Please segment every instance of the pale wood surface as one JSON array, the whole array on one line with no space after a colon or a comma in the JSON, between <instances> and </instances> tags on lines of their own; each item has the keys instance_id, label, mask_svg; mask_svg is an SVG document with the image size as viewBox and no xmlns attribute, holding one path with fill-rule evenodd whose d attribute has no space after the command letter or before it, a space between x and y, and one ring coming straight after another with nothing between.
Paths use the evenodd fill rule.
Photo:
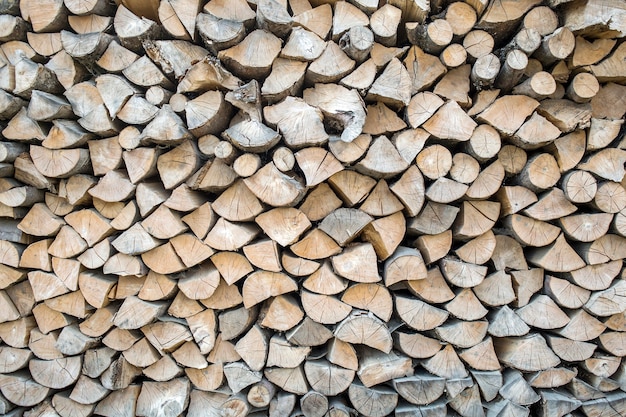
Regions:
<instances>
[{"instance_id":1,"label":"pale wood surface","mask_svg":"<svg viewBox=\"0 0 626 417\"><path fill-rule=\"evenodd\" d=\"M207 0L118 0L0 1L0 414L11 416L287 416L322 417L447 416L617 416L626 404L624 260L626 256L626 142L623 138L626 88L624 6L607 0L463 0Z\"/></svg>"}]
</instances>

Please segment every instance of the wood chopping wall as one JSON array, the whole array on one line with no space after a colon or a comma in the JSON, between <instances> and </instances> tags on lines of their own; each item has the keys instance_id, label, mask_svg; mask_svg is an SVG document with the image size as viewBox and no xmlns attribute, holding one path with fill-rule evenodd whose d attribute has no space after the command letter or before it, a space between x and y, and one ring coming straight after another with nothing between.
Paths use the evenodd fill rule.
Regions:
<instances>
[{"instance_id":1,"label":"wood chopping wall","mask_svg":"<svg viewBox=\"0 0 626 417\"><path fill-rule=\"evenodd\" d=\"M618 0L125 0L0 0L0 415L16 417L176 417L410 417L626 417L626 179L626 128L626 3Z\"/></svg>"}]
</instances>

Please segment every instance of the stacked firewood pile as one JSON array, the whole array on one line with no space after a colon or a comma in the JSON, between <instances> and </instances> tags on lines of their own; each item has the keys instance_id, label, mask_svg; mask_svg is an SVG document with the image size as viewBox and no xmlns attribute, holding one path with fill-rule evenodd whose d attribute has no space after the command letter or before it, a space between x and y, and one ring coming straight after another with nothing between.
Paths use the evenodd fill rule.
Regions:
<instances>
[{"instance_id":1,"label":"stacked firewood pile","mask_svg":"<svg viewBox=\"0 0 626 417\"><path fill-rule=\"evenodd\" d=\"M626 103L626 4L618 0L349 0L121 0L1 0L0 13L0 414L8 416L301 416L308 417L389 416L626 416L626 283L622 260L626 257L626 143L623 126Z\"/></svg>"}]
</instances>

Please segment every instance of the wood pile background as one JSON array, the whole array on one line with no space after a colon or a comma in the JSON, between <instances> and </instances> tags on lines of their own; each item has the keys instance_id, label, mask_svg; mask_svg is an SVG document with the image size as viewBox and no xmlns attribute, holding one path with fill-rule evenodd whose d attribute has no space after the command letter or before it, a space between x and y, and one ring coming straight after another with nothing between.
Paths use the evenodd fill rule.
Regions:
<instances>
[{"instance_id":1,"label":"wood pile background","mask_svg":"<svg viewBox=\"0 0 626 417\"><path fill-rule=\"evenodd\" d=\"M301 416L308 417L389 416L626 416L626 285L623 261L626 256L626 144L623 127L626 110L626 3L619 0L349 0L121 0L0 0L0 414L7 416Z\"/></svg>"}]
</instances>

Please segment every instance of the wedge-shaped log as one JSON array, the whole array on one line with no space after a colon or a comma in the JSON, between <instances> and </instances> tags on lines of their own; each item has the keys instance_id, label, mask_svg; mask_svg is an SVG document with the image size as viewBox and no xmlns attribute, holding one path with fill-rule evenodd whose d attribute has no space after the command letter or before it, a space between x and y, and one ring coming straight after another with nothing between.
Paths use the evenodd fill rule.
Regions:
<instances>
[{"instance_id":1,"label":"wedge-shaped log","mask_svg":"<svg viewBox=\"0 0 626 417\"><path fill-rule=\"evenodd\" d=\"M468 189L467 185L459 183L445 177L440 177L432 184L428 188L426 192L426 197L431 201L444 204L453 202L463 197Z\"/></svg>"},{"instance_id":2,"label":"wedge-shaped log","mask_svg":"<svg viewBox=\"0 0 626 417\"><path fill-rule=\"evenodd\" d=\"M31 156L36 168L44 175L51 178L66 178L79 173L87 172L90 167L90 160L88 150L79 148L75 149L62 149L54 150L48 149L38 146L32 145L30 149Z\"/></svg>"},{"instance_id":3,"label":"wedge-shaped log","mask_svg":"<svg viewBox=\"0 0 626 417\"><path fill-rule=\"evenodd\" d=\"M193 235L189 233L184 233L174 237L170 241L175 251L185 265L190 268L201 263L214 254L214 251Z\"/></svg>"},{"instance_id":4,"label":"wedge-shaped log","mask_svg":"<svg viewBox=\"0 0 626 417\"><path fill-rule=\"evenodd\" d=\"M495 236L491 230L489 230L483 234L469 241L455 251L456 254L462 261L482 265L492 258L496 247L497 241Z\"/></svg>"},{"instance_id":5,"label":"wedge-shaped log","mask_svg":"<svg viewBox=\"0 0 626 417\"><path fill-rule=\"evenodd\" d=\"M86 209L73 212L64 217L68 223L87 243L91 247L113 232L113 230L108 221L94 210Z\"/></svg>"},{"instance_id":6,"label":"wedge-shaped log","mask_svg":"<svg viewBox=\"0 0 626 417\"><path fill-rule=\"evenodd\" d=\"M235 349L252 371L259 371L263 369L267 359L269 340L268 333L258 325L254 325L235 345Z\"/></svg>"},{"instance_id":7,"label":"wedge-shaped log","mask_svg":"<svg viewBox=\"0 0 626 417\"><path fill-rule=\"evenodd\" d=\"M277 208L264 213L258 216L255 220L261 227L267 235L282 246L289 246L297 241L301 234L311 227L311 223L301 211L294 208Z\"/></svg>"},{"instance_id":8,"label":"wedge-shaped log","mask_svg":"<svg viewBox=\"0 0 626 417\"><path fill-rule=\"evenodd\" d=\"M494 337L519 336L524 336L530 331L530 327L508 306L503 306L490 315L491 320L487 332Z\"/></svg>"},{"instance_id":9,"label":"wedge-shaped log","mask_svg":"<svg viewBox=\"0 0 626 417\"><path fill-rule=\"evenodd\" d=\"M271 161L258 171L252 176L244 179L245 183L252 192L262 201L274 207L291 206L300 201L305 191L304 187L300 181L285 174L280 172Z\"/></svg>"},{"instance_id":10,"label":"wedge-shaped log","mask_svg":"<svg viewBox=\"0 0 626 417\"><path fill-rule=\"evenodd\" d=\"M30 99L31 95L34 90L40 90L45 92L54 94L62 92L63 88L52 70L44 66L29 59L21 48L16 55L21 59L15 64L15 77L13 93L25 99Z\"/></svg>"},{"instance_id":11,"label":"wedge-shaped log","mask_svg":"<svg viewBox=\"0 0 626 417\"><path fill-rule=\"evenodd\" d=\"M468 376L468 373L465 367L459 358L452 345L448 345L438 352L432 357L423 362L423 367L428 371L433 374L447 379L458 378L464 378Z\"/></svg>"},{"instance_id":12,"label":"wedge-shaped log","mask_svg":"<svg viewBox=\"0 0 626 417\"><path fill-rule=\"evenodd\" d=\"M306 259L313 260L326 258L341 252L341 248L333 239L320 229L316 228L309 232L299 241L291 246L291 249L296 255Z\"/></svg>"},{"instance_id":13,"label":"wedge-shaped log","mask_svg":"<svg viewBox=\"0 0 626 417\"><path fill-rule=\"evenodd\" d=\"M393 379L393 386L400 396L411 404L420 405L424 405L433 403L443 394L445 387L445 382L443 378L425 373L418 373L415 375L397 378Z\"/></svg>"},{"instance_id":14,"label":"wedge-shaped log","mask_svg":"<svg viewBox=\"0 0 626 417\"><path fill-rule=\"evenodd\" d=\"M355 308L370 311L383 320L388 321L391 316L393 308L393 304L391 296L388 290L380 284L357 283L347 289L342 296L341 300Z\"/></svg>"},{"instance_id":15,"label":"wedge-shaped log","mask_svg":"<svg viewBox=\"0 0 626 417\"><path fill-rule=\"evenodd\" d=\"M340 208L327 215L318 228L334 239L340 246L344 246L354 240L367 224L374 219L359 209Z\"/></svg>"},{"instance_id":16,"label":"wedge-shaped log","mask_svg":"<svg viewBox=\"0 0 626 417\"><path fill-rule=\"evenodd\" d=\"M379 259L385 260L393 254L401 243L406 233L406 221L404 216L401 212L397 212L391 215L374 220L365 227L363 231L363 239L371 243Z\"/></svg>"},{"instance_id":17,"label":"wedge-shaped log","mask_svg":"<svg viewBox=\"0 0 626 417\"><path fill-rule=\"evenodd\" d=\"M452 300L455 296L454 292L450 289L438 266L436 266L428 270L427 278L420 280L411 280L406 283L408 287L409 291L430 303L443 303Z\"/></svg>"},{"instance_id":18,"label":"wedge-shaped log","mask_svg":"<svg viewBox=\"0 0 626 417\"><path fill-rule=\"evenodd\" d=\"M568 316L564 313L552 299L546 295L538 295L535 299L525 306L517 310L516 314L526 322L527 324L537 328L542 328L546 329L551 328L559 328L568 324L570 320Z\"/></svg>"},{"instance_id":19,"label":"wedge-shaped log","mask_svg":"<svg viewBox=\"0 0 626 417\"><path fill-rule=\"evenodd\" d=\"M402 175L399 180L393 183L390 187L390 189L395 196L401 201L407 214L412 217L417 216L422 208L425 201L424 193L425 191L424 181L421 171L415 166L410 166Z\"/></svg>"},{"instance_id":20,"label":"wedge-shaped log","mask_svg":"<svg viewBox=\"0 0 626 417\"><path fill-rule=\"evenodd\" d=\"M449 258L445 258L440 261L443 274L449 282L457 286L465 288L471 288L483 282L487 271L487 267L459 261Z\"/></svg>"},{"instance_id":21,"label":"wedge-shaped log","mask_svg":"<svg viewBox=\"0 0 626 417\"><path fill-rule=\"evenodd\" d=\"M523 211L525 214L537 220L546 221L553 220L574 213L578 208L568 200L562 190L553 187L551 190L543 194L538 201Z\"/></svg>"},{"instance_id":22,"label":"wedge-shaped log","mask_svg":"<svg viewBox=\"0 0 626 417\"><path fill-rule=\"evenodd\" d=\"M499 216L500 207L500 203L491 201L484 200L482 201L463 201L459 215L456 219L453 231L456 237L462 239L472 238L481 235L493 227Z\"/></svg>"},{"instance_id":23,"label":"wedge-shaped log","mask_svg":"<svg viewBox=\"0 0 626 417\"><path fill-rule=\"evenodd\" d=\"M361 134L366 116L364 103L356 91L334 84L318 84L313 88L306 89L303 94L304 101L310 105L319 108L324 115L326 121L341 131L341 140L345 142L351 142Z\"/></svg>"},{"instance_id":24,"label":"wedge-shaped log","mask_svg":"<svg viewBox=\"0 0 626 417\"><path fill-rule=\"evenodd\" d=\"M315 294L304 290L301 294L301 302L307 316L319 323L328 325L331 324L335 324L346 318L352 310L351 306L330 295Z\"/></svg>"},{"instance_id":25,"label":"wedge-shaped log","mask_svg":"<svg viewBox=\"0 0 626 417\"><path fill-rule=\"evenodd\" d=\"M151 236L141 225L140 223L136 223L125 231L114 240L113 240L112 244L119 252L130 255L138 255L155 248L160 245L160 241Z\"/></svg>"},{"instance_id":26,"label":"wedge-shaped log","mask_svg":"<svg viewBox=\"0 0 626 417\"><path fill-rule=\"evenodd\" d=\"M190 389L190 382L184 378L178 379L174 379L168 382L151 382L147 381L142 384L141 391L137 400L137 406L136 411L138 415L153 416L157 416L162 413L163 406L173 413L183 412L187 403Z\"/></svg>"},{"instance_id":27,"label":"wedge-shaped log","mask_svg":"<svg viewBox=\"0 0 626 417\"><path fill-rule=\"evenodd\" d=\"M488 337L481 342L468 349L462 351L459 355L460 358L474 369L487 372L491 371L495 372L500 370L501 365L495 352L492 339Z\"/></svg>"},{"instance_id":28,"label":"wedge-shaped log","mask_svg":"<svg viewBox=\"0 0 626 417\"><path fill-rule=\"evenodd\" d=\"M219 52L218 57L234 74L243 78L263 78L269 74L271 65L273 61L279 54L281 47L280 39L269 32L261 29L257 29L249 34L242 42L228 49ZM264 48L262 53L257 49L261 46ZM256 53L249 53L254 50Z\"/></svg>"},{"instance_id":29,"label":"wedge-shaped log","mask_svg":"<svg viewBox=\"0 0 626 417\"><path fill-rule=\"evenodd\" d=\"M5 291L0 291L0 304L2 307L2 315L0 316L0 320L2 323L11 321L16 320L20 318L19 312L11 300L9 296ZM10 354L10 350L7 350L6 354ZM16 354L16 359L18 356Z\"/></svg>"},{"instance_id":30,"label":"wedge-shaped log","mask_svg":"<svg viewBox=\"0 0 626 417\"><path fill-rule=\"evenodd\" d=\"M382 280L378 273L375 251L372 245L368 243L356 244L347 248L340 254L331 258L333 268L338 275L355 282L366 282L370 283Z\"/></svg>"},{"instance_id":31,"label":"wedge-shaped log","mask_svg":"<svg viewBox=\"0 0 626 417\"><path fill-rule=\"evenodd\" d=\"M314 146L323 144L328 140L329 136L326 132L323 125L323 115L321 110L310 105L301 99L290 96L274 106L266 106L263 111L265 118L270 124L278 127L287 145L293 148L300 148L306 146ZM304 123L305 129L302 129L303 120L307 121Z\"/></svg>"},{"instance_id":32,"label":"wedge-shaped log","mask_svg":"<svg viewBox=\"0 0 626 417\"><path fill-rule=\"evenodd\" d=\"M547 270L555 272L569 272L584 267L586 264L574 250L568 244L563 234L561 234L552 245L535 249L529 253L528 260L532 263Z\"/></svg>"},{"instance_id":33,"label":"wedge-shaped log","mask_svg":"<svg viewBox=\"0 0 626 417\"><path fill-rule=\"evenodd\" d=\"M146 7L132 7L138 4L125 4L118 7L114 20L114 28L120 39L120 43L126 48L138 52L142 50L142 41L146 39L154 37L158 35L160 31L159 27L155 21L157 18L156 11L156 7L150 11L150 6Z\"/></svg>"},{"instance_id":34,"label":"wedge-shaped log","mask_svg":"<svg viewBox=\"0 0 626 417\"><path fill-rule=\"evenodd\" d=\"M388 355L374 349L364 348L361 352L361 359L359 364L359 368L357 372L359 379L366 387L371 387L393 379L408 376L413 374L412 360L408 357L392 351Z\"/></svg>"},{"instance_id":35,"label":"wedge-shaped log","mask_svg":"<svg viewBox=\"0 0 626 417\"><path fill-rule=\"evenodd\" d=\"M358 412L367 417L382 417L392 412L398 404L398 395L393 389L384 386L367 388L359 383L354 383L350 385L348 392L351 403L355 406Z\"/></svg>"},{"instance_id":36,"label":"wedge-shaped log","mask_svg":"<svg viewBox=\"0 0 626 417\"><path fill-rule=\"evenodd\" d=\"M432 330L444 323L448 317L448 312L417 299L397 296L395 300L395 305L396 311L403 322L413 329L420 331Z\"/></svg>"},{"instance_id":37,"label":"wedge-shaped log","mask_svg":"<svg viewBox=\"0 0 626 417\"><path fill-rule=\"evenodd\" d=\"M566 326L556 331L558 335L565 337L574 342L585 342L590 341L601 335L606 330L606 326L596 318L592 316L582 309L581 309L569 314L570 320Z\"/></svg>"},{"instance_id":38,"label":"wedge-shaped log","mask_svg":"<svg viewBox=\"0 0 626 417\"><path fill-rule=\"evenodd\" d=\"M256 225L249 223L236 223L230 222L220 217L204 241L207 245L216 250L224 250L231 251L239 249L252 241L258 233L259 229Z\"/></svg>"},{"instance_id":39,"label":"wedge-shaped log","mask_svg":"<svg viewBox=\"0 0 626 417\"><path fill-rule=\"evenodd\" d=\"M141 254L141 258L144 264L151 270L160 274L170 274L182 271L187 268L180 258L176 253L174 248L170 242L164 244Z\"/></svg>"},{"instance_id":40,"label":"wedge-shaped log","mask_svg":"<svg viewBox=\"0 0 626 417\"><path fill-rule=\"evenodd\" d=\"M402 210L403 206L401 202L390 190L386 181L381 179L369 193L363 202L360 207L361 210L373 216L384 216L392 214ZM363 176L364 182L369 182L364 178L368 178Z\"/></svg>"},{"instance_id":41,"label":"wedge-shaped log","mask_svg":"<svg viewBox=\"0 0 626 417\"><path fill-rule=\"evenodd\" d=\"M511 136L522 126L527 117L531 115L535 109L539 106L539 102L529 97L521 95L512 95L508 96L504 96L495 100L491 105L478 115L478 119L491 125L502 134L506 136Z\"/></svg>"},{"instance_id":42,"label":"wedge-shaped log","mask_svg":"<svg viewBox=\"0 0 626 417\"><path fill-rule=\"evenodd\" d=\"M460 319L469 321L481 319L489 312L481 303L474 293L471 288L466 288L456 292L454 299L445 305L445 309L454 316Z\"/></svg>"},{"instance_id":43,"label":"wedge-shaped log","mask_svg":"<svg viewBox=\"0 0 626 417\"><path fill-rule=\"evenodd\" d=\"M393 58L387 65L385 69L381 74L374 82L368 92L368 100L380 101L394 107L399 107L408 106L410 99L411 80L408 72L402 63L397 58Z\"/></svg>"},{"instance_id":44,"label":"wedge-shaped log","mask_svg":"<svg viewBox=\"0 0 626 417\"><path fill-rule=\"evenodd\" d=\"M369 193L376 184L376 181L367 176L351 170L341 170L328 179L328 183L343 201L346 206L351 207L357 204L365 199Z\"/></svg>"},{"instance_id":45,"label":"wedge-shaped log","mask_svg":"<svg viewBox=\"0 0 626 417\"><path fill-rule=\"evenodd\" d=\"M337 395L347 390L349 386L353 381L355 375L355 371L342 368L332 364L325 360L307 360L304 365L305 374L312 388L324 395L331 396Z\"/></svg>"},{"instance_id":46,"label":"wedge-shaped log","mask_svg":"<svg viewBox=\"0 0 626 417\"><path fill-rule=\"evenodd\" d=\"M384 270L385 285L388 287L402 281L417 280L427 278L427 271L420 251L411 248L403 247L399 247L393 255L386 260Z\"/></svg>"},{"instance_id":47,"label":"wedge-shaped log","mask_svg":"<svg viewBox=\"0 0 626 417\"><path fill-rule=\"evenodd\" d=\"M28 186L21 187L14 187L0 193L0 203L1 203L9 207L29 207L38 202L43 201L44 197L43 191L35 189L34 187Z\"/></svg>"},{"instance_id":48,"label":"wedge-shaped log","mask_svg":"<svg viewBox=\"0 0 626 417\"><path fill-rule=\"evenodd\" d=\"M336 274L332 268L330 261L324 261L320 267L316 262L316 267L308 277L302 283L303 288L319 294L331 295L340 293L347 288L348 282Z\"/></svg>"},{"instance_id":49,"label":"wedge-shaped log","mask_svg":"<svg viewBox=\"0 0 626 417\"><path fill-rule=\"evenodd\" d=\"M579 308L589 299L590 291L577 286L568 281L547 275L546 280L546 292L551 297L560 305L567 308L575 309Z\"/></svg>"},{"instance_id":50,"label":"wedge-shaped log","mask_svg":"<svg viewBox=\"0 0 626 417\"><path fill-rule=\"evenodd\" d=\"M404 333L399 331L395 331L393 336L394 338L394 347L411 357L417 359L421 359L431 357L437 353L441 348L439 341L422 335L419 333Z\"/></svg>"},{"instance_id":51,"label":"wedge-shaped log","mask_svg":"<svg viewBox=\"0 0 626 417\"><path fill-rule=\"evenodd\" d=\"M389 330L385 324L370 313L366 313L362 311L355 311L340 323L337 326L334 333L337 338L345 342L350 343L364 344L378 350L387 353L392 349L392 340Z\"/></svg>"},{"instance_id":52,"label":"wedge-shaped log","mask_svg":"<svg viewBox=\"0 0 626 417\"><path fill-rule=\"evenodd\" d=\"M540 106L537 108L537 112L544 117L563 132L568 133L573 131L578 128L589 127L591 116L591 110L589 104L581 104L565 99L547 99L542 101Z\"/></svg>"},{"instance_id":53,"label":"wedge-shaped log","mask_svg":"<svg viewBox=\"0 0 626 417\"><path fill-rule=\"evenodd\" d=\"M478 344L486 336L488 323L486 320L469 321L455 320L447 323L436 328L435 332L440 339L455 346L463 348L469 348Z\"/></svg>"},{"instance_id":54,"label":"wedge-shaped log","mask_svg":"<svg viewBox=\"0 0 626 417\"><path fill-rule=\"evenodd\" d=\"M272 64L270 75L266 79L261 89L262 96L272 103L276 103L288 97L292 97L295 92L300 90L304 82L305 73L307 66L306 62L292 60L281 58L276 58Z\"/></svg>"},{"instance_id":55,"label":"wedge-shaped log","mask_svg":"<svg viewBox=\"0 0 626 417\"><path fill-rule=\"evenodd\" d=\"M343 169L343 165L329 152L317 147L309 147L299 151L295 155L296 160L305 177L307 186L309 187L317 185L326 180Z\"/></svg>"},{"instance_id":56,"label":"wedge-shaped log","mask_svg":"<svg viewBox=\"0 0 626 417\"><path fill-rule=\"evenodd\" d=\"M409 165L405 159L400 155L397 149L387 137L380 136L372 142L364 159L358 162L356 166L357 171L375 178L389 178L405 171Z\"/></svg>"},{"instance_id":57,"label":"wedge-shaped log","mask_svg":"<svg viewBox=\"0 0 626 417\"><path fill-rule=\"evenodd\" d=\"M29 368L34 380L40 384L49 388L58 389L64 388L74 383L78 379L82 365L82 356L73 356L49 361L33 359L29 362Z\"/></svg>"},{"instance_id":58,"label":"wedge-shaped log","mask_svg":"<svg viewBox=\"0 0 626 417\"><path fill-rule=\"evenodd\" d=\"M288 368L293 368L299 366L305 359L311 349L310 347L292 345L284 338L278 335L274 335L270 340L268 355L266 366L271 367L276 366Z\"/></svg>"},{"instance_id":59,"label":"wedge-shaped log","mask_svg":"<svg viewBox=\"0 0 626 417\"><path fill-rule=\"evenodd\" d=\"M198 32L206 48L215 55L220 51L234 46L239 43L244 39L246 34L244 24L238 21L220 18L210 13L199 13L196 18L196 23Z\"/></svg>"},{"instance_id":60,"label":"wedge-shaped log","mask_svg":"<svg viewBox=\"0 0 626 417\"><path fill-rule=\"evenodd\" d=\"M499 358L502 363L523 371L538 371L559 365L560 360L548 346L544 338L538 334L533 334L528 336L520 338L500 338L495 341L495 348Z\"/></svg>"},{"instance_id":61,"label":"wedge-shaped log","mask_svg":"<svg viewBox=\"0 0 626 417\"><path fill-rule=\"evenodd\" d=\"M19 406L26 407L31 407L36 405L43 401L48 395L50 389L41 385L33 380L29 373L23 371L10 374L4 374L0 376L0 389L4 397L12 403Z\"/></svg>"},{"instance_id":62,"label":"wedge-shaped log","mask_svg":"<svg viewBox=\"0 0 626 417\"><path fill-rule=\"evenodd\" d=\"M626 292L626 286L623 281L618 281L610 287L605 290L593 293L588 301L585 305L584 308L591 313L598 316L603 317L618 313L618 310L623 307L625 298L624 295Z\"/></svg>"},{"instance_id":63,"label":"wedge-shaped log","mask_svg":"<svg viewBox=\"0 0 626 417\"><path fill-rule=\"evenodd\" d=\"M102 177L100 179L97 185L89 190L90 195L106 202L117 202L126 200L134 194L136 188L124 171L118 170L116 171L110 171Z\"/></svg>"},{"instance_id":64,"label":"wedge-shaped log","mask_svg":"<svg viewBox=\"0 0 626 417\"><path fill-rule=\"evenodd\" d=\"M620 260L594 265L588 265L580 269L573 271L571 271L568 277L575 284L585 289L593 291L604 290L609 287L618 273L622 263Z\"/></svg>"},{"instance_id":65,"label":"wedge-shaped log","mask_svg":"<svg viewBox=\"0 0 626 417\"><path fill-rule=\"evenodd\" d=\"M294 280L282 273L277 273L265 271L257 271L246 278L242 291L244 306L248 308L253 306L268 298L288 293L293 291L297 291L298 287Z\"/></svg>"}]
</instances>

